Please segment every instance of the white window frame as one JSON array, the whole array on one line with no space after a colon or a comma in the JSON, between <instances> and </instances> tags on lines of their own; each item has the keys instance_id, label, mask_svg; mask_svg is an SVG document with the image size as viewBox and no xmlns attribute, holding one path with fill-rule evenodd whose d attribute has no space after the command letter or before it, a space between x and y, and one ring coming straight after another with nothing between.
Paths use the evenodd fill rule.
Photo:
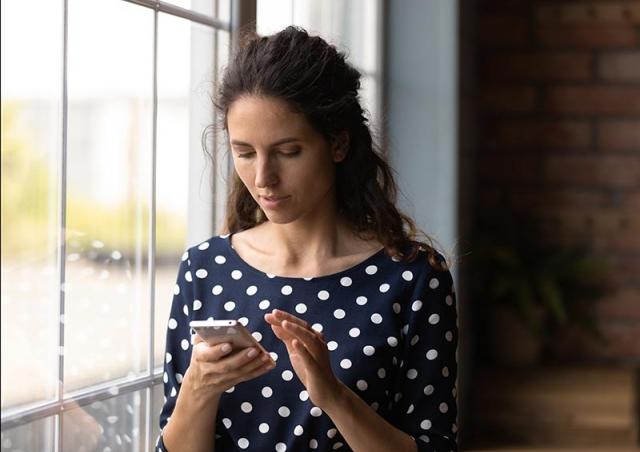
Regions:
<instances>
[{"instance_id":1,"label":"white window frame","mask_svg":"<svg viewBox=\"0 0 640 452\"><path fill-rule=\"evenodd\" d=\"M150 304L147 373L137 378L119 378L65 394L64 387L64 355L60 353L58 361L58 383L54 400L6 409L2 411L1 426L2 431L26 425L35 421L54 417L54 444L56 452L62 451L62 415L67 411L93 403L142 390L146 390L145 423L146 429L145 450L151 450L155 443L152 425L157 422L160 407L153 407L153 387L162 383L162 362L157 368L154 359L155 302L156 196L156 171L158 92L157 80L158 42L158 27L159 13L181 18L209 27L214 31L220 30L230 32L232 45L237 39L237 30L252 25L251 17L255 18L255 0L213 0L217 9L220 1L230 1L231 20L227 22L162 1L146 0L120 0L154 10L153 65L153 100L152 157L149 163L152 167L149 233L149 280L150 284L149 299ZM60 0L63 4L63 34L62 119L61 123L62 135L61 151L59 155L60 169L58 179L58 284L59 314L62 319L65 312L65 264L66 254L65 233L66 223L68 95L67 77L68 31L68 0ZM215 226L221 224L227 194L225 184L215 178L215 193L210 212L201 212L197 220L203 220L212 233ZM58 344L61 350L64 346L64 323L58 321ZM201 160L196 146L191 146L189 158L191 163ZM212 168L212 176L229 171L230 165L226 159L222 159L222 172ZM218 74L218 56L214 54L214 71ZM214 138L215 147L220 144L219 136ZM206 168L198 167L191 170L203 172ZM194 223L194 218L189 213L189 224Z\"/></svg>"}]
</instances>

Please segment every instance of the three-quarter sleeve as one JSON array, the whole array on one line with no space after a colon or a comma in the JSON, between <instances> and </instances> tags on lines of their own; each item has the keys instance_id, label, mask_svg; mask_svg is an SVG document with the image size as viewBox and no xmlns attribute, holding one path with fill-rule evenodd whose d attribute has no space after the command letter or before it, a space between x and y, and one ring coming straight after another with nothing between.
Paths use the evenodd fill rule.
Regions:
<instances>
[{"instance_id":1,"label":"three-quarter sleeve","mask_svg":"<svg viewBox=\"0 0 640 452\"><path fill-rule=\"evenodd\" d=\"M412 297L404 308L403 324L403 354L390 398L392 406L392 418L397 427L414 437L420 452L435 451L456 451L457 423L456 385L457 367L456 355L458 334L456 304L452 277L449 271L438 271L431 269L418 279Z\"/></svg>"},{"instance_id":2,"label":"three-quarter sleeve","mask_svg":"<svg viewBox=\"0 0 640 452\"><path fill-rule=\"evenodd\" d=\"M166 333L166 347L164 359L164 369L163 378L165 402L162 409L159 422L161 431L165 427L173 412L184 374L189 366L191 355L191 337L189 324L193 300L193 290L189 256L188 252L184 252L173 291L173 298ZM163 452L167 451L163 443L161 433L157 443L157 449Z\"/></svg>"}]
</instances>

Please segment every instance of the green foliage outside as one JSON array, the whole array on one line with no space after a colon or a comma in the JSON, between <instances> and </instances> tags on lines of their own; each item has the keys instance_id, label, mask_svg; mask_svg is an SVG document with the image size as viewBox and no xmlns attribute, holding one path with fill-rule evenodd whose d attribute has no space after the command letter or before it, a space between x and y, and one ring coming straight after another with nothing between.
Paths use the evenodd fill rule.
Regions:
<instances>
[{"instance_id":1,"label":"green foliage outside","mask_svg":"<svg viewBox=\"0 0 640 452\"><path fill-rule=\"evenodd\" d=\"M2 103L1 174L1 251L3 259L19 260L41 255L51 245L51 222L58 222L57 193L51 191L58 189L58 175L50 167L45 153L35 147L27 131L20 127L20 106L14 103ZM137 243L141 243L142 252L147 253L149 212L147 203L136 205L135 201L130 201L115 208L98 205L90 199L78 195L67 198L67 237L69 241L68 253L90 248L96 239L104 244L104 251L118 250L124 255L134 253ZM168 255L173 256L184 249L186 232L183 220L168 212L156 211L156 252L158 256ZM136 227L137 223L140 230L137 238Z\"/></svg>"}]
</instances>

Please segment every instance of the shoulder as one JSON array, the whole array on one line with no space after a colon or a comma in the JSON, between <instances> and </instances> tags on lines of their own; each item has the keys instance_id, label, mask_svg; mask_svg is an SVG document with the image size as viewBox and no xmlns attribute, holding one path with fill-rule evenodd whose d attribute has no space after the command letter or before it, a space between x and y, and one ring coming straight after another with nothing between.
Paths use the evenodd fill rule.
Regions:
<instances>
[{"instance_id":1,"label":"shoulder","mask_svg":"<svg viewBox=\"0 0 640 452\"><path fill-rule=\"evenodd\" d=\"M213 236L190 247L186 250L182 257L182 261L197 261L206 260L212 256L224 255L228 254L229 247L228 246L228 234L220 235Z\"/></svg>"},{"instance_id":2,"label":"shoulder","mask_svg":"<svg viewBox=\"0 0 640 452\"><path fill-rule=\"evenodd\" d=\"M453 284L453 278L445 257L444 255L436 250L428 250L423 248L418 251L413 259L405 261L392 258L404 268L407 268L403 271L409 272L417 289L422 289L426 286L432 289L440 287L450 289Z\"/></svg>"}]
</instances>

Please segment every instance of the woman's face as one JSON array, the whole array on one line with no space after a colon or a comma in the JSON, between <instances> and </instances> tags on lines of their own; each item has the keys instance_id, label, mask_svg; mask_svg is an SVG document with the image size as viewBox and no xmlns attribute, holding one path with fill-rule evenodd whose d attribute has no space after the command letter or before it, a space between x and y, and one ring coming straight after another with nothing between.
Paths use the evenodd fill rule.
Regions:
<instances>
[{"instance_id":1,"label":"woman's face","mask_svg":"<svg viewBox=\"0 0 640 452\"><path fill-rule=\"evenodd\" d=\"M271 222L285 224L299 219L312 220L335 209L335 163L344 158L344 152L337 146L333 146L313 128L302 114L293 111L286 102L276 98L251 95L239 98L231 104L226 117L235 170L244 184Z\"/></svg>"}]
</instances>

